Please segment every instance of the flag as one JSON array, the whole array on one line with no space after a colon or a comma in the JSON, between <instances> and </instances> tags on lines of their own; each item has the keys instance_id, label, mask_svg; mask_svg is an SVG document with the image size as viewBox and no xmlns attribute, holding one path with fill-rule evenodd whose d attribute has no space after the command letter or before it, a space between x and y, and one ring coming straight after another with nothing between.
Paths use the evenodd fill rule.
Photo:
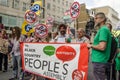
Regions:
<instances>
[{"instance_id":1,"label":"flag","mask_svg":"<svg viewBox=\"0 0 120 80\"><path fill-rule=\"evenodd\" d=\"M20 32L24 35L28 35L34 32L34 30L30 24L28 24L24 19L24 22L22 24L22 32Z\"/></svg>"}]
</instances>

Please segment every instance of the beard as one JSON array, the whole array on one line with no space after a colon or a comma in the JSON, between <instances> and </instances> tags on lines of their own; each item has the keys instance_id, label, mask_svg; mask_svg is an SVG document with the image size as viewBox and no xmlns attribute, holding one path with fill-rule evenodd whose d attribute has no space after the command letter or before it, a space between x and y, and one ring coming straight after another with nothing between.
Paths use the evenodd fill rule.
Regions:
<instances>
[{"instance_id":1,"label":"beard","mask_svg":"<svg viewBox=\"0 0 120 80\"><path fill-rule=\"evenodd\" d=\"M100 27L100 23L95 23L95 28L96 26Z\"/></svg>"},{"instance_id":2,"label":"beard","mask_svg":"<svg viewBox=\"0 0 120 80\"><path fill-rule=\"evenodd\" d=\"M64 31L60 31L60 32L63 36L66 32Z\"/></svg>"}]
</instances>

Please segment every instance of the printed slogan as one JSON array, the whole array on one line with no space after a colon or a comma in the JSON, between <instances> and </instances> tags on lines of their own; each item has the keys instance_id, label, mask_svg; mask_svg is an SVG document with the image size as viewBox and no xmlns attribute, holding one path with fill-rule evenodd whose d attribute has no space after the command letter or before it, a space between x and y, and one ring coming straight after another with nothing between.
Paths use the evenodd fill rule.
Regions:
<instances>
[{"instance_id":1,"label":"printed slogan","mask_svg":"<svg viewBox=\"0 0 120 80\"><path fill-rule=\"evenodd\" d=\"M23 65L22 67L25 71L41 76L48 78L52 80L87 80L88 61L88 50L85 44L64 44L46 43L21 43L21 47L22 65Z\"/></svg>"}]
</instances>

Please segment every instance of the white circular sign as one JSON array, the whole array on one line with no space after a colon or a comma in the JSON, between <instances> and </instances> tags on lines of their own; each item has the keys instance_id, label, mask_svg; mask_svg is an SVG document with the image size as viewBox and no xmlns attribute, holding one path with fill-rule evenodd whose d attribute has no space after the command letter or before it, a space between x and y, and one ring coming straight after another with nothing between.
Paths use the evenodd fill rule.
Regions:
<instances>
[{"instance_id":1,"label":"white circular sign","mask_svg":"<svg viewBox=\"0 0 120 80\"><path fill-rule=\"evenodd\" d=\"M53 21L54 21L52 17L48 17L46 21L46 24L48 28L52 27L53 25Z\"/></svg>"},{"instance_id":2,"label":"white circular sign","mask_svg":"<svg viewBox=\"0 0 120 80\"><path fill-rule=\"evenodd\" d=\"M42 38L46 37L48 33L48 29L46 25L42 24L38 24L35 29L35 35L40 38Z\"/></svg>"},{"instance_id":3,"label":"white circular sign","mask_svg":"<svg viewBox=\"0 0 120 80\"><path fill-rule=\"evenodd\" d=\"M36 21L37 17L36 13L32 11L29 11L25 13L25 20L29 23L34 23Z\"/></svg>"},{"instance_id":4,"label":"white circular sign","mask_svg":"<svg viewBox=\"0 0 120 80\"><path fill-rule=\"evenodd\" d=\"M77 18L80 12L80 4L78 2L74 2L71 7L70 12L71 17L73 18Z\"/></svg>"}]
</instances>

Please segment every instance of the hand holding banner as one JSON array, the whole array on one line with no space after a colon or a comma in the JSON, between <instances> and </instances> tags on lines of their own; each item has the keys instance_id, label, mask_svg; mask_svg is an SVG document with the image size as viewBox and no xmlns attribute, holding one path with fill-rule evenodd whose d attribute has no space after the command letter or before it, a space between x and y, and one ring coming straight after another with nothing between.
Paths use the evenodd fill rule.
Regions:
<instances>
[{"instance_id":1,"label":"hand holding banner","mask_svg":"<svg viewBox=\"0 0 120 80\"><path fill-rule=\"evenodd\" d=\"M21 50L22 62L23 66L22 66L24 70L32 73L35 74L48 78L51 80L87 80L88 66L88 50L86 46L87 45L81 44L63 44L57 43L59 44L51 43L21 43Z\"/></svg>"}]
</instances>

